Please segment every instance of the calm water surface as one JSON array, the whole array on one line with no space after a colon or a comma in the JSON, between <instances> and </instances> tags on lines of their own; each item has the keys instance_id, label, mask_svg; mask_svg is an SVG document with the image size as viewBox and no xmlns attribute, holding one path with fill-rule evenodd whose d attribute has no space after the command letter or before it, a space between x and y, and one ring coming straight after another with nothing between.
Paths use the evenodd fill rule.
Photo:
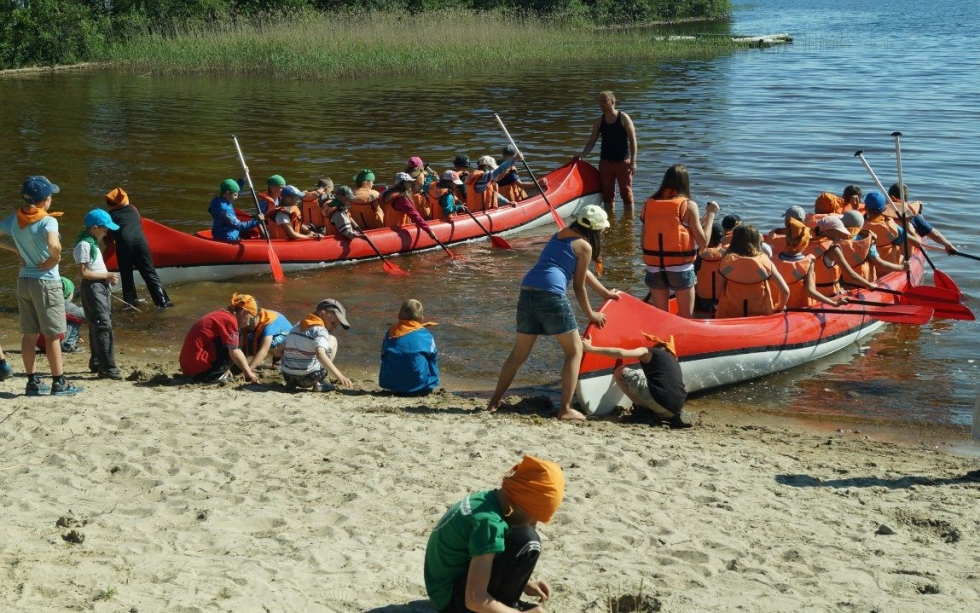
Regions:
<instances>
[{"instance_id":1,"label":"calm water surface","mask_svg":"<svg viewBox=\"0 0 980 613\"><path fill-rule=\"evenodd\" d=\"M496 153L503 141L490 112L500 113L537 172L556 166L580 152L596 114L596 92L612 88L638 127L640 155L636 187L641 200L654 190L666 166L681 161L690 168L696 201L719 200L723 208L765 228L780 224L779 214L792 203L810 207L818 193L854 183L873 189L854 152L861 148L886 185L896 178L892 131L903 131L903 171L915 197L926 200L928 217L963 251L980 254L980 232L957 220L976 211L976 170L980 165L980 60L972 34L980 23L973 0L927 3L862 0L762 0L738 7L732 23L695 26L698 30L793 34L795 45L705 59L634 65L529 68L521 73L437 79L312 82L111 72L21 76L0 79L0 195L13 206L24 175L43 173L63 187L55 206L68 212L62 223L64 242L72 244L82 217L113 185L123 185L143 214L192 232L210 223L205 209L220 179L239 176L230 134L238 134L255 178L278 173L302 188L324 175L343 185L362 166L388 178L412 155L421 155L436 167L447 165L456 153ZM196 316L219 307L233 291L248 291L295 320L322 296L338 297L347 305L354 328L342 336L342 367L368 369L376 364L381 335L404 297L418 297L437 322L444 373L476 390L490 387L511 343L517 286L549 234L548 229L510 239L516 251L498 251L481 242L457 249L466 259L454 263L437 254L398 259L409 278L388 277L376 263L292 275L282 287L263 277L171 288L178 307L161 313L117 313L119 344L176 361L175 346ZM913 429L927 422L967 424L977 388L976 323L937 321L922 327L890 327L866 344L824 362L714 394L713 400L752 404L776 413L821 417L855 415L897 421ZM640 223L618 211L606 242L606 283L642 295L643 291L637 243ZM0 254L0 336L7 347L17 346L14 258ZM561 360L556 344L546 339L524 369L519 384L554 385ZM936 263L969 294L980 295L977 262L939 255Z\"/></svg>"}]
</instances>

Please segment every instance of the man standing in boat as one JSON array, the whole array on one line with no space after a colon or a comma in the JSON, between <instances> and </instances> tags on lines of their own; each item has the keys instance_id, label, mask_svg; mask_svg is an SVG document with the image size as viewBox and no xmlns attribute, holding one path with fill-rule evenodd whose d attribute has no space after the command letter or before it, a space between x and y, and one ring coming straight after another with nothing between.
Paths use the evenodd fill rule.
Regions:
<instances>
[{"instance_id":1,"label":"man standing in boat","mask_svg":"<svg viewBox=\"0 0 980 613\"><path fill-rule=\"evenodd\" d=\"M601 138L599 168L603 202L607 210L611 210L614 204L617 182L625 211L631 211L633 207L632 179L636 171L637 159L637 141L633 122L627 114L615 108L616 99L612 91L602 91L599 96L599 105L603 113L594 123L592 133L581 155L583 158L589 155L595 146L597 139Z\"/></svg>"}]
</instances>

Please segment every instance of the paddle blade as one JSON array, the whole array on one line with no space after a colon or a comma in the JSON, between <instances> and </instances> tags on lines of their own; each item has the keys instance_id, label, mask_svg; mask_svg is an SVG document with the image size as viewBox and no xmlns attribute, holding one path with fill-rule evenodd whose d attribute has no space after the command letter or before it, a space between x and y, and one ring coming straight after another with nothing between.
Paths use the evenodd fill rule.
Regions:
<instances>
[{"instance_id":1,"label":"paddle blade","mask_svg":"<svg viewBox=\"0 0 980 613\"><path fill-rule=\"evenodd\" d=\"M490 235L491 244L495 247L503 249L513 249L512 245L507 241L501 237L494 235Z\"/></svg>"},{"instance_id":2,"label":"paddle blade","mask_svg":"<svg viewBox=\"0 0 980 613\"><path fill-rule=\"evenodd\" d=\"M933 280L936 287L948 290L954 292L962 297L960 289L952 279L948 275L937 269L933 273Z\"/></svg>"},{"instance_id":3,"label":"paddle blade","mask_svg":"<svg viewBox=\"0 0 980 613\"><path fill-rule=\"evenodd\" d=\"M384 271L390 274L398 276L408 276L409 273L400 267L391 262L386 259L382 259L383 267Z\"/></svg>"},{"instance_id":4,"label":"paddle blade","mask_svg":"<svg viewBox=\"0 0 980 613\"><path fill-rule=\"evenodd\" d=\"M910 304L921 304L924 302L942 302L958 304L961 299L959 291L953 291L940 287L920 286L916 286L905 289L902 293L908 300Z\"/></svg>"},{"instance_id":5,"label":"paddle blade","mask_svg":"<svg viewBox=\"0 0 980 613\"><path fill-rule=\"evenodd\" d=\"M976 318L974 313L966 306L962 304L955 304L939 302L933 302L927 305L923 304L919 305L934 309L934 317L946 319L969 321L974 321Z\"/></svg>"},{"instance_id":6,"label":"paddle blade","mask_svg":"<svg viewBox=\"0 0 980 613\"><path fill-rule=\"evenodd\" d=\"M876 309L870 309L864 313L860 312L856 312L853 314L865 314L873 318L884 322L901 324L920 325L928 323L933 316L934 312L932 308L921 306L895 306Z\"/></svg>"},{"instance_id":7,"label":"paddle blade","mask_svg":"<svg viewBox=\"0 0 980 613\"><path fill-rule=\"evenodd\" d=\"M268 258L274 280L277 284L282 283L285 279L284 272L280 260L271 243L268 243Z\"/></svg>"}]
</instances>

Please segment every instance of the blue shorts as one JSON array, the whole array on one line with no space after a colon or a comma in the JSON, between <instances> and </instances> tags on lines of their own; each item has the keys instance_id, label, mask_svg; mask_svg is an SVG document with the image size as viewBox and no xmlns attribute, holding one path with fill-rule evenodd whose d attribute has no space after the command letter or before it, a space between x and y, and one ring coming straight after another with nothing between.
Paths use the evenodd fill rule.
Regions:
<instances>
[{"instance_id":1,"label":"blue shorts","mask_svg":"<svg viewBox=\"0 0 980 613\"><path fill-rule=\"evenodd\" d=\"M534 335L557 335L577 330L578 325L568 299L567 295L540 290L521 288L517 308L517 324L516 328L518 333Z\"/></svg>"},{"instance_id":2,"label":"blue shorts","mask_svg":"<svg viewBox=\"0 0 980 613\"><path fill-rule=\"evenodd\" d=\"M645 284L652 289L673 289L677 290L686 289L696 286L697 278L694 269L678 272L665 270L654 272L646 271Z\"/></svg>"}]
</instances>

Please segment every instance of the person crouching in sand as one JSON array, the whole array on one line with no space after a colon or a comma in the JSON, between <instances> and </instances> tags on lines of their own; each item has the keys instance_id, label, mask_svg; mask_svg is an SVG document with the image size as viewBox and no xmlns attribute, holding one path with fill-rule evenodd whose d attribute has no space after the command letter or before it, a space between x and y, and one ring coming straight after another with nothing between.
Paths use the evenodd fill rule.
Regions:
<instances>
[{"instance_id":1,"label":"person crouching in sand","mask_svg":"<svg viewBox=\"0 0 980 613\"><path fill-rule=\"evenodd\" d=\"M254 298L246 294L234 294L227 308L209 313L195 322L185 338L180 354L179 361L182 373L197 382L219 382L234 381L232 366L236 366L243 374L247 381L255 383L258 379L240 347L240 329L247 328L258 314L258 307Z\"/></svg>"},{"instance_id":2,"label":"person crouching in sand","mask_svg":"<svg viewBox=\"0 0 980 613\"><path fill-rule=\"evenodd\" d=\"M678 360L673 337L665 341L649 334L641 333L644 338L650 342L649 346L630 349L594 346L589 338L583 339L583 351L620 360L634 358L640 360L637 366L618 366L614 372L614 382L634 404L650 410L656 418L668 422L671 428L688 428L697 423L698 414L683 411L687 394Z\"/></svg>"},{"instance_id":3,"label":"person crouching in sand","mask_svg":"<svg viewBox=\"0 0 980 613\"><path fill-rule=\"evenodd\" d=\"M541 552L541 541L535 529L537 522L549 523L561 504L565 485L563 473L558 464L526 455L503 479L499 489L474 493L451 507L438 522L427 542L424 566L425 587L431 602L441 613L481 613L527 611L545 613L541 605L533 607L519 600L522 594L547 603L552 590L544 580L530 580Z\"/></svg>"}]
</instances>

